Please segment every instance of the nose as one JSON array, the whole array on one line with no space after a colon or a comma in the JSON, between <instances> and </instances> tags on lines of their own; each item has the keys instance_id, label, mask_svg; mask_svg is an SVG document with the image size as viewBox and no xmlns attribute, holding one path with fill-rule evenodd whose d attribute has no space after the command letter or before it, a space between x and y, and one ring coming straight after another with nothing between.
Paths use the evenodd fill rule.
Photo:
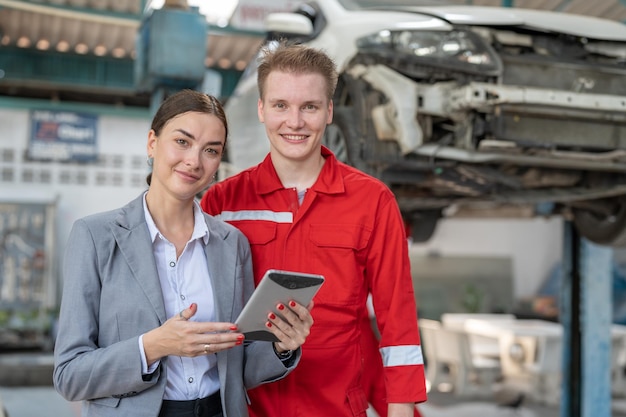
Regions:
<instances>
[{"instance_id":1,"label":"nose","mask_svg":"<svg viewBox=\"0 0 626 417\"><path fill-rule=\"evenodd\" d=\"M304 123L304 122L300 109L296 107L290 109L287 115L286 125L290 128L293 129L297 129L302 127Z\"/></svg>"},{"instance_id":2,"label":"nose","mask_svg":"<svg viewBox=\"0 0 626 417\"><path fill-rule=\"evenodd\" d=\"M189 167L196 168L200 165L199 164L200 157L199 153L192 150L190 150L190 151L186 153L184 160L185 165Z\"/></svg>"}]
</instances>

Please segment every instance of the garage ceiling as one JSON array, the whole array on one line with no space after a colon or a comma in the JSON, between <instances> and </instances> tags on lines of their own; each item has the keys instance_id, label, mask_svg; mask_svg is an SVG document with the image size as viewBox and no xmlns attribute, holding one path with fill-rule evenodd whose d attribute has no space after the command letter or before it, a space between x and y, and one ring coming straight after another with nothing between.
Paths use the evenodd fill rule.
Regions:
<instances>
[{"instance_id":1,"label":"garage ceiling","mask_svg":"<svg viewBox=\"0 0 626 417\"><path fill-rule=\"evenodd\" d=\"M32 1L0 0L0 41L3 46L13 45L24 48L36 48L40 50L56 50L60 52L75 52L79 54L108 55L118 58L133 57L137 30L141 22L145 0L50 0ZM219 66L224 69L242 69L254 53L262 34L221 28L212 28L209 32L207 55L207 67Z\"/></svg>"},{"instance_id":2,"label":"garage ceiling","mask_svg":"<svg viewBox=\"0 0 626 417\"><path fill-rule=\"evenodd\" d=\"M132 80L128 80L126 84L109 79L100 83L94 78L86 79L82 85L79 76L70 72L72 61L78 71L86 72L83 66L93 65L95 77L105 71L108 78L115 67L124 73L127 80L135 56L135 38L143 16L146 0L0 0L0 95L25 96L60 99L60 95L72 93L79 100L86 94L98 95L97 99L106 102L104 95L115 96L117 100L137 101L137 94L133 91ZM234 82L247 63L256 54L264 34L227 28L209 27L205 65L209 68L219 70ZM509 0L459 0L452 3L494 6L512 5L524 8L558 10L571 13L596 16L626 22L626 8L617 0ZM49 79L37 75L37 66L50 68L59 65L59 74ZM146 98L140 98L136 104L143 105L147 103ZM17 61L27 55L28 65Z\"/></svg>"},{"instance_id":3,"label":"garage ceiling","mask_svg":"<svg viewBox=\"0 0 626 417\"><path fill-rule=\"evenodd\" d=\"M146 106L149 98L145 95L137 95L133 89L132 70L135 53L135 39L142 20L146 0L48 0L32 1L0 0L0 95L73 100L88 100L87 95L93 96L93 101ZM258 49L263 39L263 33L209 26L205 63L208 68L219 70L226 78L226 85L232 84ZM83 74L91 72L105 74L108 80L99 80L92 77L82 80ZM127 81L115 80L115 71ZM45 68L40 75L34 67ZM60 71L49 74L58 66Z\"/></svg>"}]
</instances>

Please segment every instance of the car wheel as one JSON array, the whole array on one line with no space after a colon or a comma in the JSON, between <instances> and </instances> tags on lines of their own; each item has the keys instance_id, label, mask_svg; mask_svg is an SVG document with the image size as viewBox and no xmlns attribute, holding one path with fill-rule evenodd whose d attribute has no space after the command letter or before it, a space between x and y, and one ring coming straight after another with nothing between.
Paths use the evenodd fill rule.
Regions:
<instances>
[{"instance_id":1,"label":"car wheel","mask_svg":"<svg viewBox=\"0 0 626 417\"><path fill-rule=\"evenodd\" d=\"M422 210L411 213L407 220L409 224L411 240L415 243L421 243L426 242L431 239L436 229L438 222L441 217L441 210L437 209L431 210Z\"/></svg>"},{"instance_id":2,"label":"car wheel","mask_svg":"<svg viewBox=\"0 0 626 417\"><path fill-rule=\"evenodd\" d=\"M360 149L361 145L356 128L356 119L353 109L349 107L336 106L333 112L333 120L331 124L327 126L323 139L323 144L329 148L334 153L338 160L352 166L369 174L368 169L365 163L360 157Z\"/></svg>"},{"instance_id":3,"label":"car wheel","mask_svg":"<svg viewBox=\"0 0 626 417\"><path fill-rule=\"evenodd\" d=\"M335 122L329 125L328 125L325 131L323 139L323 144L331 150L339 161L349 164L348 154L347 150L346 139L343 131ZM335 121L337 119L337 115L335 113L334 117Z\"/></svg>"},{"instance_id":4,"label":"car wheel","mask_svg":"<svg viewBox=\"0 0 626 417\"><path fill-rule=\"evenodd\" d=\"M600 245L617 246L626 246L626 195L621 197L598 200L594 202L596 208L575 208L573 212L574 216L574 224L579 234L589 240Z\"/></svg>"}]
</instances>

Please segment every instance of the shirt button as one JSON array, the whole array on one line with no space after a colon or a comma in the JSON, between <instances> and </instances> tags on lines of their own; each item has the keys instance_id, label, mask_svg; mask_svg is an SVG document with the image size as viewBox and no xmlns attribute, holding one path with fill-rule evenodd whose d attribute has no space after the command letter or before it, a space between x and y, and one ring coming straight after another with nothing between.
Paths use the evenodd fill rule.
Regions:
<instances>
[{"instance_id":1,"label":"shirt button","mask_svg":"<svg viewBox=\"0 0 626 417\"><path fill-rule=\"evenodd\" d=\"M181 293L180 297L183 301L184 300L187 298L182 294Z\"/></svg>"},{"instance_id":2,"label":"shirt button","mask_svg":"<svg viewBox=\"0 0 626 417\"><path fill-rule=\"evenodd\" d=\"M169 264L170 267L173 267L177 264L173 261L171 261Z\"/></svg>"},{"instance_id":3,"label":"shirt button","mask_svg":"<svg viewBox=\"0 0 626 417\"><path fill-rule=\"evenodd\" d=\"M193 377L189 377L188 380L189 383L193 383L194 379Z\"/></svg>"}]
</instances>

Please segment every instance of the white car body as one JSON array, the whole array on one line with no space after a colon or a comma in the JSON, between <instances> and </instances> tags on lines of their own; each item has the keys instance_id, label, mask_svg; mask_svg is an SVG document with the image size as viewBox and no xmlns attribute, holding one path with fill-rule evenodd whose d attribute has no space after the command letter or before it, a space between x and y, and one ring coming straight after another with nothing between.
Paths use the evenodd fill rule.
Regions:
<instances>
[{"instance_id":1,"label":"white car body","mask_svg":"<svg viewBox=\"0 0 626 417\"><path fill-rule=\"evenodd\" d=\"M360 11L353 0L320 0L303 3L297 12L269 15L267 22L269 36L289 37L326 51L335 61L341 74L335 101L335 121L327 131L327 144L341 159L385 181L395 193L404 217L422 230L414 235L417 241L428 239L438 219L455 208L526 206L543 215L559 214L572 218L582 235L600 244L626 245L626 38L626 25L603 19L537 10L467 6L392 6L388 3ZM228 156L234 172L260 162L269 149L264 129L257 119L256 63L252 62L225 107L231 123Z\"/></svg>"}]
</instances>

